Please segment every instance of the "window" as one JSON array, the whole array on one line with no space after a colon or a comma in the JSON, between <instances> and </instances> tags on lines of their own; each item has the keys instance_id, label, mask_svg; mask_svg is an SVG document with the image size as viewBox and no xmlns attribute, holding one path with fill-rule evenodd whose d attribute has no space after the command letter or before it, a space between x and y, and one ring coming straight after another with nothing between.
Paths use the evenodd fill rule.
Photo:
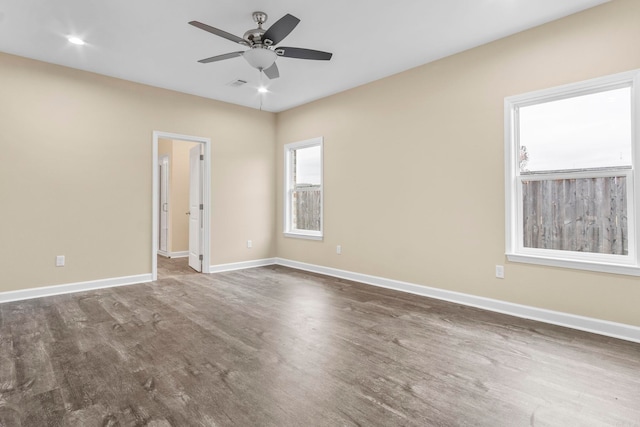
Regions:
<instances>
[{"instance_id":1,"label":"window","mask_svg":"<svg viewBox=\"0 0 640 427\"><path fill-rule=\"evenodd\" d=\"M639 98L636 93L640 79L640 70L518 96L505 98L506 234L506 253L509 260L514 261L625 274L640 275L637 241L638 214L636 207L638 180L635 171L638 164L637 135Z\"/></svg>"},{"instance_id":2,"label":"window","mask_svg":"<svg viewBox=\"0 0 640 427\"><path fill-rule=\"evenodd\" d=\"M323 202L323 161L322 156L323 138L317 138L309 140L285 145L285 236L321 240L323 235L323 220L322 216Z\"/></svg>"}]
</instances>

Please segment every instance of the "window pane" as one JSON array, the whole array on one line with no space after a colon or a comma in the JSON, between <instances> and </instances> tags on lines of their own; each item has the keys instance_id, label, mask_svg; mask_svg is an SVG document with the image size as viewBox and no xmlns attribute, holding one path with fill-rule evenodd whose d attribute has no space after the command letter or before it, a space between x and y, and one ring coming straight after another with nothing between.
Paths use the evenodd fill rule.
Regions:
<instances>
[{"instance_id":1,"label":"window pane","mask_svg":"<svg viewBox=\"0 0 640 427\"><path fill-rule=\"evenodd\" d=\"M523 107L519 108L520 152L520 172L556 171L628 166L632 165L631 154L631 89L628 87Z\"/></svg>"},{"instance_id":2,"label":"window pane","mask_svg":"<svg viewBox=\"0 0 640 427\"><path fill-rule=\"evenodd\" d=\"M307 185L321 185L321 148L319 145L295 150L295 174L294 181L296 186Z\"/></svg>"},{"instance_id":3,"label":"window pane","mask_svg":"<svg viewBox=\"0 0 640 427\"><path fill-rule=\"evenodd\" d=\"M291 223L292 229L297 230L321 231L321 149L320 145L313 146L297 149L293 151L293 165L294 174L293 178Z\"/></svg>"},{"instance_id":4,"label":"window pane","mask_svg":"<svg viewBox=\"0 0 640 427\"><path fill-rule=\"evenodd\" d=\"M628 255L626 180L625 176L611 177L523 181L523 247L607 254Z\"/></svg>"},{"instance_id":5,"label":"window pane","mask_svg":"<svg viewBox=\"0 0 640 427\"><path fill-rule=\"evenodd\" d=\"M292 223L293 229L320 231L321 219L321 191L319 186L313 186L300 191L293 191L292 198L293 204Z\"/></svg>"}]
</instances>

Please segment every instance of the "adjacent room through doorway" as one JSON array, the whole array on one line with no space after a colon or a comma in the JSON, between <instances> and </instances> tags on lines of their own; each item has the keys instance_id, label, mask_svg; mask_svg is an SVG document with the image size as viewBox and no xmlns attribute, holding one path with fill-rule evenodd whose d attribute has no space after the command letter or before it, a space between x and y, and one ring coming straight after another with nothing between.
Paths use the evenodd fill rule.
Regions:
<instances>
[{"instance_id":1,"label":"adjacent room through doorway","mask_svg":"<svg viewBox=\"0 0 640 427\"><path fill-rule=\"evenodd\" d=\"M205 176L209 176L206 155L208 139L155 132L154 137L153 217L154 221L153 234L153 271L154 279L168 276L208 272L208 255L208 228L208 205L205 201L208 187Z\"/></svg>"}]
</instances>

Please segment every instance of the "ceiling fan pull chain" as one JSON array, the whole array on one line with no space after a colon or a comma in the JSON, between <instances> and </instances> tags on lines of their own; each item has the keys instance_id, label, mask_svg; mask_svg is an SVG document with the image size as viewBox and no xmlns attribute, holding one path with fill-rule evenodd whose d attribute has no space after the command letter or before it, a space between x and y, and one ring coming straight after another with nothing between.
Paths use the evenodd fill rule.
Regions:
<instances>
[{"instance_id":1,"label":"ceiling fan pull chain","mask_svg":"<svg viewBox=\"0 0 640 427\"><path fill-rule=\"evenodd\" d=\"M262 78L263 73L262 69L258 69L260 81L260 88L264 88L263 77ZM259 91L260 103L259 110L262 111L262 107L264 94L262 91Z\"/></svg>"}]
</instances>

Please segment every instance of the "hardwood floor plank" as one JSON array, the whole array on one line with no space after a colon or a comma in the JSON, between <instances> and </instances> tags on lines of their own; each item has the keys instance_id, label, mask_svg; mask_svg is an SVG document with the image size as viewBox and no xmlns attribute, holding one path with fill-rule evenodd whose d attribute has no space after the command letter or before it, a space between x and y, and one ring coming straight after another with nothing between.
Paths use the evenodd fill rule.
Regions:
<instances>
[{"instance_id":1,"label":"hardwood floor plank","mask_svg":"<svg viewBox=\"0 0 640 427\"><path fill-rule=\"evenodd\" d=\"M16 385L20 392L26 394L35 394L44 393L52 390L57 387L55 376L53 369L50 363L50 357L48 353L48 342L34 340L33 337L18 337L14 342L14 353L16 372Z\"/></svg>"},{"instance_id":2,"label":"hardwood floor plank","mask_svg":"<svg viewBox=\"0 0 640 427\"><path fill-rule=\"evenodd\" d=\"M20 412L19 408L12 406L8 404L0 405L0 425L5 426L20 427L23 425L21 420L23 418Z\"/></svg>"},{"instance_id":3,"label":"hardwood floor plank","mask_svg":"<svg viewBox=\"0 0 640 427\"><path fill-rule=\"evenodd\" d=\"M0 424L4 426L132 426L479 426L640 426L640 345L458 305L276 266L208 275L194 273L175 258L161 267L165 277L155 282L0 305Z\"/></svg>"},{"instance_id":4,"label":"hardwood floor plank","mask_svg":"<svg viewBox=\"0 0 640 427\"><path fill-rule=\"evenodd\" d=\"M21 402L22 413L24 421L21 423L25 426L35 426L52 427L61 425L65 411L64 403L59 389L53 390L25 397Z\"/></svg>"}]
</instances>

